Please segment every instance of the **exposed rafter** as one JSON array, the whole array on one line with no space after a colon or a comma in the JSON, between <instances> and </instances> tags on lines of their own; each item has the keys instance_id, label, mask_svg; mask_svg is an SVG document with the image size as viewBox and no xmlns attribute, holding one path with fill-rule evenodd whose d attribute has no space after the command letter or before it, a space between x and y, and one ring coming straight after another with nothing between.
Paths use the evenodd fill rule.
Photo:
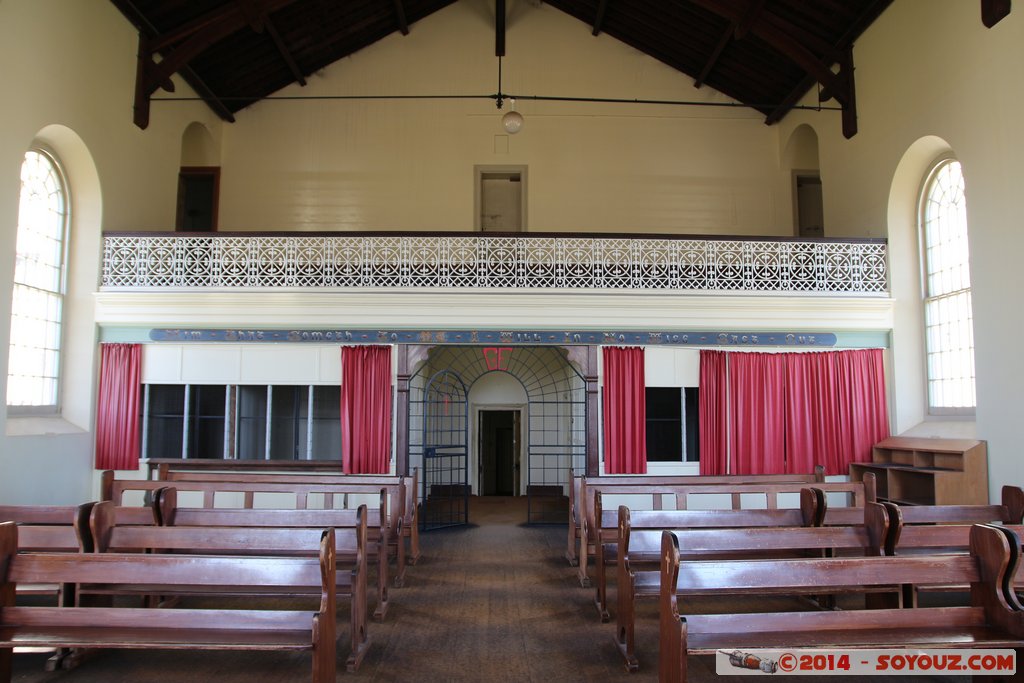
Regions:
<instances>
[{"instance_id":1,"label":"exposed rafter","mask_svg":"<svg viewBox=\"0 0 1024 683\"><path fill-rule=\"evenodd\" d=\"M749 30L751 24L756 19L764 5L764 0L757 0L747 9L743 18L739 21L730 22L729 27L724 31L701 71L695 80L695 87L700 88L718 61L725 48L733 38L740 40L744 38Z\"/></svg>"},{"instance_id":2,"label":"exposed rafter","mask_svg":"<svg viewBox=\"0 0 1024 683\"><path fill-rule=\"evenodd\" d=\"M495 15L495 56L502 58L505 54L506 11L506 5L505 0L496 0Z\"/></svg>"},{"instance_id":3,"label":"exposed rafter","mask_svg":"<svg viewBox=\"0 0 1024 683\"><path fill-rule=\"evenodd\" d=\"M394 4L398 27L402 35L409 35L409 28L406 16L404 5L402 0L394 0Z\"/></svg>"},{"instance_id":4,"label":"exposed rafter","mask_svg":"<svg viewBox=\"0 0 1024 683\"><path fill-rule=\"evenodd\" d=\"M843 113L845 135L857 130L851 45L893 0L674 0L664 3L643 0L548 0L542 3L576 18L596 35L605 34L694 79L696 87L710 86L735 102L731 106L749 106L763 113L771 124L799 105L816 83L823 94L834 98ZM457 2L453 0L238 0L110 0L140 31L136 95L136 120L141 127L147 124L151 99L160 88L172 89L179 75L222 117L232 121L234 113L295 83L304 84L310 75L394 33L407 34L415 23ZM494 0L495 55L505 53L509 0ZM998 21L1008 10L1009 0L980 0L984 21ZM533 11L538 2L525 3ZM160 99L188 99L185 95Z\"/></svg>"},{"instance_id":5,"label":"exposed rafter","mask_svg":"<svg viewBox=\"0 0 1024 683\"><path fill-rule=\"evenodd\" d=\"M600 0L595 15L592 34L597 37L600 33L607 9L609 0Z\"/></svg>"},{"instance_id":6,"label":"exposed rafter","mask_svg":"<svg viewBox=\"0 0 1024 683\"><path fill-rule=\"evenodd\" d=\"M174 88L171 78L198 55L222 39L248 26L262 29L263 21L248 7L243 3L226 5L178 28L170 33L151 38L140 35L134 110L135 114L134 121L141 129L148 127L149 120L150 98L160 88L173 92ZM297 0L258 0L260 7L259 16L264 18L272 12ZM156 53L160 53L164 56L159 62L154 59Z\"/></svg>"},{"instance_id":7,"label":"exposed rafter","mask_svg":"<svg viewBox=\"0 0 1024 683\"><path fill-rule=\"evenodd\" d=\"M285 44L276 27L268 15L265 20L267 34L270 36L283 60L284 60L296 82L303 86L307 84L305 77L291 52Z\"/></svg>"},{"instance_id":8,"label":"exposed rafter","mask_svg":"<svg viewBox=\"0 0 1024 683\"><path fill-rule=\"evenodd\" d=\"M1011 11L1011 0L981 0L981 11L983 24L987 27L991 28L1008 15Z\"/></svg>"},{"instance_id":9,"label":"exposed rafter","mask_svg":"<svg viewBox=\"0 0 1024 683\"><path fill-rule=\"evenodd\" d=\"M758 12L752 18L749 11L754 5L745 2L741 3L727 0L692 0L698 5L731 22L735 27L745 23L750 33L793 62L823 87L823 99L835 99L842 108L842 125L844 137L850 138L857 133L855 98L853 87L853 63L851 50L841 58L839 72L833 72L830 65L824 63L805 43L794 37L793 33L801 33L782 20L767 18L768 12ZM834 51L830 46L827 51L834 55Z\"/></svg>"}]
</instances>

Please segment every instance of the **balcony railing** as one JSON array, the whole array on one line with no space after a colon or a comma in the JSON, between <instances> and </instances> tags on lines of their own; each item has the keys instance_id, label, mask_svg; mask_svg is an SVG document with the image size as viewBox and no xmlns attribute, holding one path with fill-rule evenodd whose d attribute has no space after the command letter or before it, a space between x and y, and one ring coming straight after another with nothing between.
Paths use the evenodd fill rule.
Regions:
<instances>
[{"instance_id":1,"label":"balcony railing","mask_svg":"<svg viewBox=\"0 0 1024 683\"><path fill-rule=\"evenodd\" d=\"M552 290L586 290L881 295L887 292L886 240L827 240L566 234L491 235L458 233L223 233L208 235L177 233L109 233L104 236L102 290L297 288L309 289L370 288Z\"/></svg>"}]
</instances>

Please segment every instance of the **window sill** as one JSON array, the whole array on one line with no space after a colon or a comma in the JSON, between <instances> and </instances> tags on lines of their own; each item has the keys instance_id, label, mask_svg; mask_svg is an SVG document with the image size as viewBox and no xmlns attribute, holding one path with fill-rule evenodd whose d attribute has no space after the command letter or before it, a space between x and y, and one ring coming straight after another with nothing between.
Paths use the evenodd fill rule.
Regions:
<instances>
[{"instance_id":1,"label":"window sill","mask_svg":"<svg viewBox=\"0 0 1024 683\"><path fill-rule=\"evenodd\" d=\"M6 437L72 434L82 434L88 431L81 428L58 416L8 416L6 423Z\"/></svg>"}]
</instances>

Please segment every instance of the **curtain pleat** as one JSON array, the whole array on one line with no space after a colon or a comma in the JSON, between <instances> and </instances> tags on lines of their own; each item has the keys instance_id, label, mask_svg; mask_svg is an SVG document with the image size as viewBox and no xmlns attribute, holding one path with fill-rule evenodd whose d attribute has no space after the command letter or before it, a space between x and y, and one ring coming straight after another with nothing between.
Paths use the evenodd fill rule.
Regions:
<instances>
[{"instance_id":1,"label":"curtain pleat","mask_svg":"<svg viewBox=\"0 0 1024 683\"><path fill-rule=\"evenodd\" d=\"M342 348L341 429L342 441L342 466L344 472L354 474L387 474L390 470L391 442L391 346L348 346Z\"/></svg>"},{"instance_id":2,"label":"curtain pleat","mask_svg":"<svg viewBox=\"0 0 1024 683\"><path fill-rule=\"evenodd\" d=\"M647 472L646 451L646 420L644 350L640 348L603 347L604 388L603 399L605 469L608 474L643 474Z\"/></svg>"},{"instance_id":3,"label":"curtain pleat","mask_svg":"<svg viewBox=\"0 0 1024 683\"><path fill-rule=\"evenodd\" d=\"M781 354L732 353L729 359L729 401L731 416L729 428L734 466L731 471L738 474L773 474L785 472L785 409L784 405L785 361Z\"/></svg>"},{"instance_id":4,"label":"curtain pleat","mask_svg":"<svg viewBox=\"0 0 1024 683\"><path fill-rule=\"evenodd\" d=\"M700 453L699 457L700 475L722 475L727 473L728 440L727 427L727 352L711 350L700 350L699 395L699 433Z\"/></svg>"},{"instance_id":5,"label":"curtain pleat","mask_svg":"<svg viewBox=\"0 0 1024 683\"><path fill-rule=\"evenodd\" d=\"M140 344L102 343L101 347L100 370L97 403L96 444L95 467L102 470L137 470L140 453L140 436L141 362L142 348Z\"/></svg>"}]
</instances>

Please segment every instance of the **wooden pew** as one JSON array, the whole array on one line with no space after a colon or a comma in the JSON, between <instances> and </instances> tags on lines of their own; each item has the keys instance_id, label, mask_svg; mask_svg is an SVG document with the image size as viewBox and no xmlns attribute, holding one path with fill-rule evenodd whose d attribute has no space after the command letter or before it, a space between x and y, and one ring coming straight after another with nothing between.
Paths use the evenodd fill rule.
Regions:
<instances>
[{"instance_id":1,"label":"wooden pew","mask_svg":"<svg viewBox=\"0 0 1024 683\"><path fill-rule=\"evenodd\" d=\"M349 498L356 495L377 497L382 488L387 492L384 520L387 531L387 547L392 549L396 562L394 586L404 585L406 562L405 544L401 540L404 533L403 507L406 496L406 484L404 477L400 483L387 484L357 483L329 483L250 481L178 481L172 482L180 494L187 491L202 495L202 508L215 508L221 495L235 494L243 497L241 508L254 508L257 494L279 494L290 498L291 505L274 505L273 508L292 507L306 510L311 496L323 496L323 508L333 508L335 497ZM113 472L107 471L102 474L101 500L112 500L117 505L125 505L125 495L130 492L141 492L147 496L152 496L154 491L167 486L171 482L161 481L116 479Z\"/></svg>"},{"instance_id":2,"label":"wooden pew","mask_svg":"<svg viewBox=\"0 0 1024 683\"><path fill-rule=\"evenodd\" d=\"M588 560L597 552L596 535L588 530L597 529L598 520L595 516L594 500L597 492L607 495L647 497L650 502L642 507L648 509L659 510L664 508L664 498L674 497L675 510L691 509L699 498L714 497L718 499L726 497L730 500L730 509L743 509L745 497L757 497L767 509L779 509L779 496L786 494L798 495L808 484L796 482L774 482L706 485L694 484L656 485L637 484L608 486L591 484L584 477L580 484L581 505L586 505L587 512L581 526L577 566L580 585L589 587ZM862 508L866 502L876 501L875 479L872 473L866 473L862 482L823 482L813 485L827 495L841 495L848 498L849 508ZM613 531L609 535L609 542L613 542L615 535Z\"/></svg>"},{"instance_id":3,"label":"wooden pew","mask_svg":"<svg viewBox=\"0 0 1024 683\"><path fill-rule=\"evenodd\" d=\"M177 486L165 486L155 490L157 515L160 526L175 527L197 527L272 528L294 530L332 528L351 528L360 524L356 510L330 509L182 508L177 506ZM372 509L366 506L365 521L367 527L366 558L376 566L375 580L377 601L373 615L377 620L384 620L389 607L387 529L383 522L386 493L381 489L379 506ZM347 562L356 559L350 554L339 554L336 561Z\"/></svg>"},{"instance_id":4,"label":"wooden pew","mask_svg":"<svg viewBox=\"0 0 1024 683\"><path fill-rule=\"evenodd\" d=\"M719 561L719 571L730 571L728 561L766 561L774 559L810 559L839 556L879 556L887 533L887 514L879 503L870 503L863 508L864 524L857 526L769 526L738 528L696 528L688 525L687 511L644 512L621 506L618 510L620 546L617 568L617 584L616 643L628 671L633 672L639 669L635 636L636 600L659 597L661 590L662 535L667 529L675 534L683 560ZM874 605L895 604L896 586L887 586L881 591L889 595L871 599ZM824 583L821 590L798 589L791 592L801 595L829 595ZM705 592L703 588L684 585L679 588L679 594L700 594ZM747 592L744 587L719 587L718 594ZM807 496L814 497L814 492L808 488Z\"/></svg>"},{"instance_id":5,"label":"wooden pew","mask_svg":"<svg viewBox=\"0 0 1024 683\"><path fill-rule=\"evenodd\" d=\"M751 648L890 649L895 639L907 648L1020 648L1024 643L1024 614L1009 603L1004 585L1017 563L1011 547L1020 547L1018 538L994 525L976 525L971 531L971 554L936 560L926 556L734 561L726 568L719 562L681 561L676 534L663 531L660 587L660 682L686 682L688 656ZM819 591L859 593L867 587L898 585L912 580L926 585L966 581L972 584L972 606L910 609L853 609L830 611L690 615L676 597L694 592L745 591L760 593Z\"/></svg>"},{"instance_id":6,"label":"wooden pew","mask_svg":"<svg viewBox=\"0 0 1024 683\"><path fill-rule=\"evenodd\" d=\"M96 553L173 553L181 555L314 556L323 528L304 528L188 526L142 526L116 524L116 510L109 500L94 505L89 518L89 528ZM350 526L333 525L335 545L336 595L350 598L350 615L351 653L346 661L349 672L357 670L370 644L367 632L367 507L361 504L355 512L355 524ZM284 592L277 586L245 586L173 585L133 585L104 583L96 585L80 584L79 593L83 595L127 595L177 597L201 595L319 597L319 586L288 586Z\"/></svg>"},{"instance_id":7,"label":"wooden pew","mask_svg":"<svg viewBox=\"0 0 1024 683\"><path fill-rule=\"evenodd\" d=\"M823 494L819 489L805 488L800 491L800 509L677 510L673 511L653 510L632 510L640 529L686 528L715 529L745 527L785 527L820 526L825 503ZM595 595L594 602L602 621L607 622L610 617L607 598L608 568L617 566L622 541L621 510L629 506L619 506L618 510L605 510L603 504L604 494L597 491L594 498L595 518L600 520L600 528L593 530L585 529L586 537L595 539L595 543L601 550L594 555L594 579ZM655 564L661 558L655 557ZM657 541L660 548L660 536Z\"/></svg>"},{"instance_id":8,"label":"wooden pew","mask_svg":"<svg viewBox=\"0 0 1024 683\"><path fill-rule=\"evenodd\" d=\"M315 473L291 472L253 471L236 466L229 471L218 471L219 468L208 466L198 471L194 470L197 460L183 460L174 466L162 461L151 473L151 478L162 481L220 481L284 483L337 484L364 484L376 486L393 486L404 485L402 504L396 514L401 516L401 526L396 521L388 522L393 532L401 528L403 538L408 541L407 560L409 564L416 564L421 554L419 540L419 521L417 500L418 490L418 468L413 468L411 476L360 474L341 474L340 465L334 473L320 471ZM208 461L215 464L227 462L240 463L249 461ZM350 507L345 500L342 507Z\"/></svg>"},{"instance_id":9,"label":"wooden pew","mask_svg":"<svg viewBox=\"0 0 1024 683\"><path fill-rule=\"evenodd\" d=\"M771 482L780 482L815 483L824 481L824 466L818 465L811 474L720 475L671 475L659 476L637 475L610 475L590 477L575 474L573 468L569 469L569 482L568 491L570 516L568 526L568 536L566 558L572 566L576 566L578 559L579 535L587 507L580 490L584 479L594 485L610 486L617 485L646 485L657 486L682 484L707 485Z\"/></svg>"},{"instance_id":10,"label":"wooden pew","mask_svg":"<svg viewBox=\"0 0 1024 683\"><path fill-rule=\"evenodd\" d=\"M884 503L889 519L889 532L883 551L887 555L930 554L963 554L969 552L970 527L977 523L997 523L1007 527L1019 534L1021 529L1021 510L1016 504L1024 499L1018 486L1004 486L1002 490L1003 503L999 505L964 505L906 506L888 502ZM903 599L905 604L917 606L920 591L966 591L969 587L963 583L944 586L920 586L909 584L903 586ZM1024 581L1024 577L1017 578Z\"/></svg>"},{"instance_id":11,"label":"wooden pew","mask_svg":"<svg viewBox=\"0 0 1024 683\"><path fill-rule=\"evenodd\" d=\"M209 650L271 650L312 652L312 683L334 683L336 679L334 530L323 531L317 557L176 556L168 554L18 553L17 527L12 523L2 523L0 531L0 683L10 682L14 646L83 648ZM275 586L281 589L321 586L317 610L251 609L150 609L134 607L80 607L14 606L13 596L16 583L34 581L83 584L104 582L130 585L150 583L171 586L250 587Z\"/></svg>"}]
</instances>

